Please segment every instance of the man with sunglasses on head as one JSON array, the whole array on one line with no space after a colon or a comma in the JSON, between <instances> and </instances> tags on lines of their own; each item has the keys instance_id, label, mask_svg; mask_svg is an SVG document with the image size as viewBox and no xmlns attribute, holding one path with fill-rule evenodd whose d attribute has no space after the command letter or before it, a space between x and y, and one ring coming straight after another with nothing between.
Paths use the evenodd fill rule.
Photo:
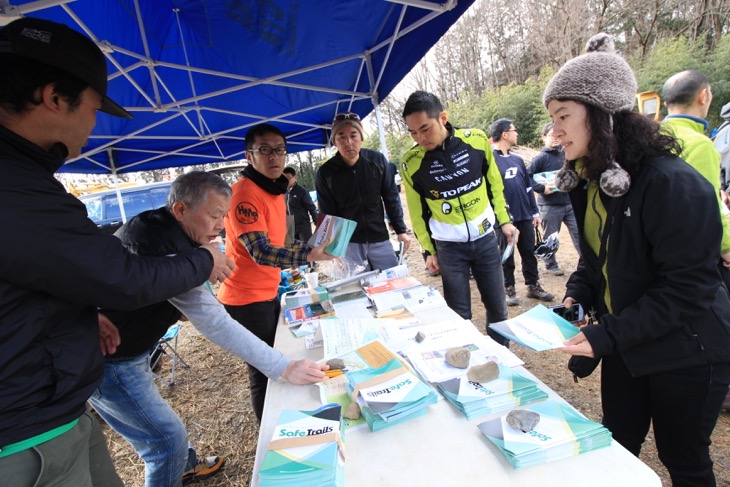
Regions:
<instances>
[{"instance_id":1,"label":"man with sunglasses on head","mask_svg":"<svg viewBox=\"0 0 730 487\"><path fill-rule=\"evenodd\" d=\"M289 181L283 174L286 163L287 146L284 134L275 126L268 124L259 124L249 129L245 137L246 157L249 163L242 172L242 178L233 184L230 208L224 222L226 234L226 253L237 266L225 285L220 286L217 297L225 306L230 315L268 345L273 347L276 327L281 309L277 294L280 280L280 269L299 266L311 262L334 259L324 252L324 246L312 248L305 242L295 241L289 246L284 245L287 232L285 195ZM262 416L268 377L256 368L247 363L253 410L259 422Z\"/></svg>"},{"instance_id":2,"label":"man with sunglasses on head","mask_svg":"<svg viewBox=\"0 0 730 487\"><path fill-rule=\"evenodd\" d=\"M399 241L404 243L404 253L411 243L403 218L403 212L395 182L395 174L391 165L381 153L361 147L365 134L358 114L347 112L336 115L332 127L331 141L338 150L337 154L322 165L317 172L315 183L320 214L336 216L356 221L357 225L347 249L346 260L356 265L366 263L366 270L375 269L383 270L398 265L398 259L389 240L389 233L385 223L386 212Z\"/></svg>"}]
</instances>

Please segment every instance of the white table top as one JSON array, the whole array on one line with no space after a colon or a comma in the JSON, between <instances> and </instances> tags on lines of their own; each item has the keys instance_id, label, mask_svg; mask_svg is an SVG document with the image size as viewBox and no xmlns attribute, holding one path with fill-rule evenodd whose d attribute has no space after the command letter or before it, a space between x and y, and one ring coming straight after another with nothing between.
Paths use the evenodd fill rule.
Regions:
<instances>
[{"instance_id":1,"label":"white table top","mask_svg":"<svg viewBox=\"0 0 730 487\"><path fill-rule=\"evenodd\" d=\"M346 487L361 486L474 486L479 485L502 486L540 486L583 487L589 484L593 487L642 487L661 486L661 481L655 472L614 441L610 447L590 452L582 455L515 471L496 446L480 433L476 425L500 414L470 420L443 398L437 404L430 406L426 415L378 432L372 432L367 428L345 432L346 459L345 466L345 483ZM269 381L257 448L252 485L259 486L258 471L282 409L312 410L321 406L318 387L314 386L295 386L282 381ZM281 323L277 330L275 347L292 358L308 358L319 361L322 357L323 349L304 350L304 338L297 338ZM448 306L414 313L425 324L451 319L462 321ZM520 371L537 380L552 399L562 399L521 366ZM408 328L415 334L418 327Z\"/></svg>"}]
</instances>

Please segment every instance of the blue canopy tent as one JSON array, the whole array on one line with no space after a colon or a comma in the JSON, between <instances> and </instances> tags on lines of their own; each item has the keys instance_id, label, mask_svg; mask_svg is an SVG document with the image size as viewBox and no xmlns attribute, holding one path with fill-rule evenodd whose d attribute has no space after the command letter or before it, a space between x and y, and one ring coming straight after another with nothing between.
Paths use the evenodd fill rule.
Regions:
<instances>
[{"instance_id":1,"label":"blue canopy tent","mask_svg":"<svg viewBox=\"0 0 730 487\"><path fill-rule=\"evenodd\" d=\"M117 119L101 113L84 154L66 164L62 171L80 173L117 173L240 159L244 156L243 140L248 127L268 120L284 130L291 152L326 147L333 116L340 111L351 110L364 117L371 112L475 0L0 0L0 24L5 24L20 16L35 16L66 23L93 38L106 54L109 68L109 96L135 115L133 120Z\"/></svg>"}]
</instances>

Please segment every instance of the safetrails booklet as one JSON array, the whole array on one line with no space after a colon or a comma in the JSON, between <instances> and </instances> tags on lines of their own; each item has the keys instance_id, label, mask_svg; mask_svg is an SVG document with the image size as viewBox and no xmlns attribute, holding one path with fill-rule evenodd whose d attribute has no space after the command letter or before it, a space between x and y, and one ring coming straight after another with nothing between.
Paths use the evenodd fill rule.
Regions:
<instances>
[{"instance_id":1,"label":"safetrails booklet","mask_svg":"<svg viewBox=\"0 0 730 487\"><path fill-rule=\"evenodd\" d=\"M322 245L326 242L325 252L331 255L338 257L344 256L348 245L357 224L355 221L331 215L325 215L313 235L308 242L310 246L315 247Z\"/></svg>"},{"instance_id":2,"label":"safetrails booklet","mask_svg":"<svg viewBox=\"0 0 730 487\"><path fill-rule=\"evenodd\" d=\"M394 358L383 366L350 372L346 374L348 380L347 390L360 406L363 417L372 431L377 431L426 414L428 405L438 402L438 397L434 390L421 381L417 376L403 365L398 359Z\"/></svg>"},{"instance_id":3,"label":"safetrails booklet","mask_svg":"<svg viewBox=\"0 0 730 487\"><path fill-rule=\"evenodd\" d=\"M328 404L314 411L282 410L268 449L265 455L259 472L260 486L265 487L295 486L340 487L344 485L344 446L342 440L343 430L341 426L341 406L337 404Z\"/></svg>"},{"instance_id":4,"label":"safetrails booklet","mask_svg":"<svg viewBox=\"0 0 730 487\"><path fill-rule=\"evenodd\" d=\"M505 337L533 351L543 351L563 347L565 341L578 334L580 330L575 326L543 305L539 304L528 311L508 320L489 324L490 328Z\"/></svg>"},{"instance_id":5,"label":"safetrails booklet","mask_svg":"<svg viewBox=\"0 0 730 487\"><path fill-rule=\"evenodd\" d=\"M517 371L502 364L498 364L499 376L494 380L483 383L469 381L465 375L435 384L443 395L469 419L505 411L512 409L517 406L531 403L548 398L548 394L542 390L536 382L524 376Z\"/></svg>"},{"instance_id":6,"label":"safetrails booklet","mask_svg":"<svg viewBox=\"0 0 730 487\"><path fill-rule=\"evenodd\" d=\"M523 468L577 455L601 448L610 446L612 437L610 431L600 424L588 419L567 404L551 400L520 408L539 414L539 421L528 433L515 429L507 423L505 416L484 422L478 425L479 430L505 455L514 468Z\"/></svg>"}]
</instances>

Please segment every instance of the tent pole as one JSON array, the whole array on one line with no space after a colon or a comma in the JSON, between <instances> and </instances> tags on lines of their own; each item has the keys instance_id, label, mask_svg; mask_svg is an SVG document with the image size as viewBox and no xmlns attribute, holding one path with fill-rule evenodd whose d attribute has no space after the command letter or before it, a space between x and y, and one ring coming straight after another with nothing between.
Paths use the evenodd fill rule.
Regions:
<instances>
[{"instance_id":1,"label":"tent pole","mask_svg":"<svg viewBox=\"0 0 730 487\"><path fill-rule=\"evenodd\" d=\"M383 125L382 120L382 116L379 107L375 102L375 100L373 100L378 131L380 140L381 147L381 151L387 158L390 162L391 156L387 147Z\"/></svg>"},{"instance_id":2,"label":"tent pole","mask_svg":"<svg viewBox=\"0 0 730 487\"><path fill-rule=\"evenodd\" d=\"M117 176L117 169L114 160L113 149L108 147L107 151L110 163L111 172L112 180L113 180L118 204L120 210L120 214L122 219L122 223L126 223L127 219L122 197Z\"/></svg>"}]
</instances>

